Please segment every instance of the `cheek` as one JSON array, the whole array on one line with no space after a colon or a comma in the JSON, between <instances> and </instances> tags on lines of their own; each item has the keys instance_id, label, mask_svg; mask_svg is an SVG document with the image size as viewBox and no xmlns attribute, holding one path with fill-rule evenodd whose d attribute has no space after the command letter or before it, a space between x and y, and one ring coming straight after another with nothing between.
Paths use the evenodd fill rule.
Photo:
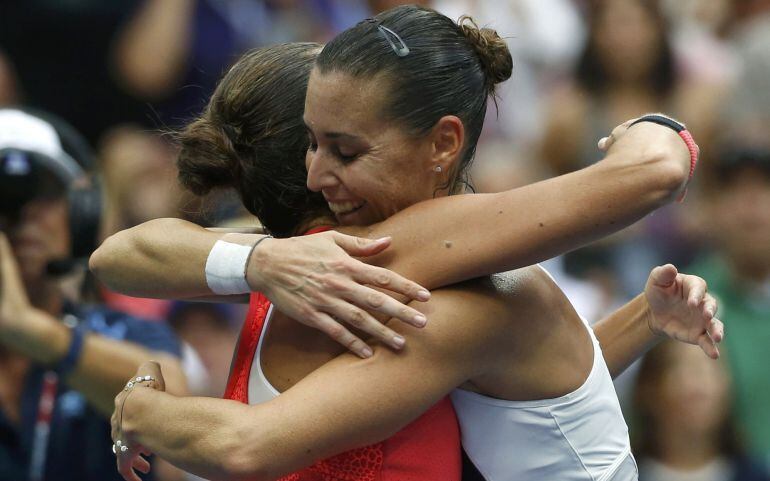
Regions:
<instances>
[{"instance_id":1,"label":"cheek","mask_svg":"<svg viewBox=\"0 0 770 481\"><path fill-rule=\"evenodd\" d=\"M64 257L68 255L70 251L69 220L69 213L67 204L63 202L58 202L46 210L42 223L47 233L48 245L50 249L52 257Z\"/></svg>"}]
</instances>

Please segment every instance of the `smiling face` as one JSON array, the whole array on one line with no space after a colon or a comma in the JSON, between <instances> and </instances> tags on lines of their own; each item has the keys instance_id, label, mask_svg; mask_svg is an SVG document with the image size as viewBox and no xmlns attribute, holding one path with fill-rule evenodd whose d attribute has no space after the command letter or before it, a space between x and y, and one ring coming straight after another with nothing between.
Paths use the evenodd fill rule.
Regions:
<instances>
[{"instance_id":1,"label":"smiling face","mask_svg":"<svg viewBox=\"0 0 770 481\"><path fill-rule=\"evenodd\" d=\"M450 172L461 152L462 142L462 122L451 116L444 117L426 135L412 136L401 124L386 120L382 113L387 102L388 82L385 78L361 79L334 71L322 74L316 69L311 74L306 99L304 119L311 140L306 159L308 174L307 184L310 190L322 192L339 222L344 225L367 225L383 220L398 211L420 201L445 194ZM441 172L436 172L436 166L441 166Z\"/></svg>"}]
</instances>

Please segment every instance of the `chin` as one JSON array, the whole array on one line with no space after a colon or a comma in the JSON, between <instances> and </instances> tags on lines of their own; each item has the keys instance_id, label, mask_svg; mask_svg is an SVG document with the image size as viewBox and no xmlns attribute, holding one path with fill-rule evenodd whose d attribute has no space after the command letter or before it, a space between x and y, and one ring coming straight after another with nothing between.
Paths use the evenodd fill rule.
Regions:
<instances>
[{"instance_id":1,"label":"chin","mask_svg":"<svg viewBox=\"0 0 770 481\"><path fill-rule=\"evenodd\" d=\"M366 205L365 207L357 211L355 211L349 214L340 214L336 215L337 220L341 226L367 226L379 222L368 210Z\"/></svg>"}]
</instances>

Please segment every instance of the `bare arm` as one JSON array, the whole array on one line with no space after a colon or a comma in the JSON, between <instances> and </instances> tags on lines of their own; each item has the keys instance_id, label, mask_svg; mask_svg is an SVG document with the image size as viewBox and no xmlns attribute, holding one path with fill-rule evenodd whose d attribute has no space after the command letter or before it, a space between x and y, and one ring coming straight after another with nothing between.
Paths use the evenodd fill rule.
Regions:
<instances>
[{"instance_id":1,"label":"bare arm","mask_svg":"<svg viewBox=\"0 0 770 481\"><path fill-rule=\"evenodd\" d=\"M644 295L640 294L631 301L593 326L594 331L600 343L604 359L613 378L621 374L628 366L663 339L662 337L655 335L649 327L648 319L651 314Z\"/></svg>"},{"instance_id":2,"label":"bare arm","mask_svg":"<svg viewBox=\"0 0 770 481\"><path fill-rule=\"evenodd\" d=\"M674 198L684 186L689 168L689 153L681 140L671 129L644 122L636 126L616 142L604 160L586 169L502 193L456 196L426 201L404 210L376 226L352 229L353 233L368 233L368 237L393 236L392 246L377 257L376 262L432 289L476 277L532 264L579 247L625 227ZM204 277L205 260L214 243L227 234L229 241L249 245L259 236L211 232L187 222L174 219L159 219L116 234L107 239L91 258L90 267L109 287L124 293L143 296L192 298L211 295ZM281 258L270 251L279 249L277 240L260 247L249 266L250 281L255 289L267 287L259 284L259 265L280 264Z\"/></svg>"},{"instance_id":3,"label":"bare arm","mask_svg":"<svg viewBox=\"0 0 770 481\"><path fill-rule=\"evenodd\" d=\"M149 350L135 343L110 339L94 333L87 333L84 338L82 350L77 364L64 380L69 386L83 394L87 401L105 417L109 417L114 407L114 397L141 364L150 359L157 359L163 363L170 392L180 395L186 394L187 388L185 377L178 359L168 354ZM0 343L4 344L7 348L28 358L39 365L54 366L64 358L67 353L72 337L72 331L59 321L43 311L32 308L17 318L19 323L4 323L0 329Z\"/></svg>"},{"instance_id":4,"label":"bare arm","mask_svg":"<svg viewBox=\"0 0 770 481\"><path fill-rule=\"evenodd\" d=\"M666 338L697 345L713 360L719 357L718 345L724 337L724 324L715 317L717 312L717 302L707 291L706 281L698 277L681 273L671 264L654 268L650 274L644 292L594 326L595 333L600 342L605 360L612 376L618 376L633 362L662 340Z\"/></svg>"},{"instance_id":5,"label":"bare arm","mask_svg":"<svg viewBox=\"0 0 770 481\"><path fill-rule=\"evenodd\" d=\"M334 359L270 402L249 406L232 401L197 398L179 398L146 388L135 388L129 395L116 398L116 414L123 400L122 438L135 442L183 469L213 480L252 480L273 479L344 451L378 442L391 436L417 417L463 381L482 372L495 363L495 346L503 344L493 334L500 327L495 320L484 319L470 307L464 310L459 304L443 304L439 298L423 306L437 320L428 328L412 333L408 349L401 356L388 349L378 349L372 358L362 361L348 354ZM375 410L372 401L377 400Z\"/></svg>"},{"instance_id":6,"label":"bare arm","mask_svg":"<svg viewBox=\"0 0 770 481\"><path fill-rule=\"evenodd\" d=\"M622 229L675 198L685 185L689 170L689 153L684 143L671 129L644 122L628 130L613 145L603 161L582 170L502 193L446 197L421 203L404 210L369 230L371 236L391 235L394 243L375 260L380 265L392 269L430 289L477 277L533 264L574 249Z\"/></svg>"},{"instance_id":7,"label":"bare arm","mask_svg":"<svg viewBox=\"0 0 770 481\"><path fill-rule=\"evenodd\" d=\"M60 321L49 314L30 305L20 277L13 253L4 235L0 234L0 344L42 366L54 366L66 356L72 340L72 331ZM142 363L152 358L162 359L169 375L168 383L171 391L182 395L186 393L186 382L178 360L169 355L152 351L130 342L109 339L96 334L86 333L80 356L74 368L65 379L68 384L82 393L90 403L106 416L112 412L114 395Z\"/></svg>"},{"instance_id":8,"label":"bare arm","mask_svg":"<svg viewBox=\"0 0 770 481\"><path fill-rule=\"evenodd\" d=\"M605 159L586 169L525 187L497 194L456 196L426 201L404 210L374 227L349 229L345 232L371 237L392 236L392 246L370 260L432 289L483 275L531 264L571 250L624 227L674 198L684 186L689 170L689 152L679 137L670 129L644 122L627 131L621 126L613 132L618 134ZM303 266L297 264L300 240L289 239L264 242L251 258L246 276L252 289L265 291L281 310L320 329L361 354L363 343L329 316L335 316L396 347L392 331L381 326L374 319L337 298L344 296L360 308L380 311L411 323L411 311L350 283L351 273L359 273L357 281L364 277L354 260L305 255ZM109 237L91 258L91 269L111 288L139 296L199 297L211 295L204 277L204 264L209 251L221 235L179 220L157 220ZM396 281L380 282L381 273L365 282L417 298L414 288L394 288ZM253 243L256 237L244 235L232 242ZM308 306L331 306L319 312ZM299 309L295 297L303 297Z\"/></svg>"}]
</instances>

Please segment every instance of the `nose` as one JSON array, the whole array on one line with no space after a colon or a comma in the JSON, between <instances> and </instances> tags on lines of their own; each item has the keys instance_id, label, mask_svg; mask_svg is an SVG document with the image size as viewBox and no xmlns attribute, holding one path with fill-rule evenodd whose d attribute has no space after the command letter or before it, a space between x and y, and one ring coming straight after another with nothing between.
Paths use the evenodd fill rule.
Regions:
<instances>
[{"instance_id":1,"label":"nose","mask_svg":"<svg viewBox=\"0 0 770 481\"><path fill-rule=\"evenodd\" d=\"M334 187L339 185L339 180L335 172L338 163L329 155L324 152L319 148L314 151L308 151L306 159L307 173L307 186L309 190L317 192Z\"/></svg>"}]
</instances>

